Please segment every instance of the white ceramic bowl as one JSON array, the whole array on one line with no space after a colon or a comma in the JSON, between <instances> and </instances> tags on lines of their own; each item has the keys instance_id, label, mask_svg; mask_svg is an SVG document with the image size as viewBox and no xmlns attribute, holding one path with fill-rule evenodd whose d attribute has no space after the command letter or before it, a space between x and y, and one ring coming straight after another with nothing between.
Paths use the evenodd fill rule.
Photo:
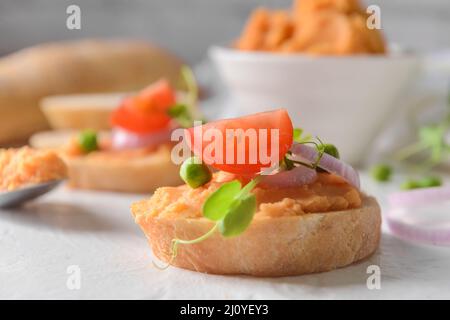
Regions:
<instances>
[{"instance_id":1,"label":"white ceramic bowl","mask_svg":"<svg viewBox=\"0 0 450 320\"><path fill-rule=\"evenodd\" d=\"M418 56L404 54L381 56L318 57L299 55L285 55L266 53L250 53L222 47L212 47L210 51L210 55L216 66L235 103L227 114L238 115L249 114L279 108L287 108L295 126L303 128L308 132L338 146L344 160L356 164L362 161L372 141L395 107L396 100L399 96L417 76L420 64Z\"/></svg>"}]
</instances>

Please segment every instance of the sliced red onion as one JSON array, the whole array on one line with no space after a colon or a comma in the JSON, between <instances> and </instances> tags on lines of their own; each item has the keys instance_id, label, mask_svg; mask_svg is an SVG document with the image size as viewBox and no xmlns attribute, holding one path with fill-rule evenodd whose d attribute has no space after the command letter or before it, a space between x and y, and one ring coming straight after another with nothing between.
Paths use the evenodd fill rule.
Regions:
<instances>
[{"instance_id":1,"label":"sliced red onion","mask_svg":"<svg viewBox=\"0 0 450 320\"><path fill-rule=\"evenodd\" d=\"M445 186L443 187L435 187L398 192L394 192L388 196L388 201L391 208L386 215L386 219L389 227L393 234L408 240L437 245L450 245L450 221L449 208L443 208L442 202L450 202L450 187Z\"/></svg>"},{"instance_id":2,"label":"sliced red onion","mask_svg":"<svg viewBox=\"0 0 450 320\"><path fill-rule=\"evenodd\" d=\"M441 202L450 201L450 187L446 186L441 187L435 187L420 189L416 189L408 191L395 192L389 195L388 198L389 204L393 207L413 207L423 205L427 205L432 204L437 202Z\"/></svg>"},{"instance_id":3,"label":"sliced red onion","mask_svg":"<svg viewBox=\"0 0 450 320\"><path fill-rule=\"evenodd\" d=\"M304 166L299 166L291 170L278 172L272 175L264 175L260 183L261 185L271 187L286 188L291 187L295 187L308 184L314 181L317 177L317 171Z\"/></svg>"},{"instance_id":4,"label":"sliced red onion","mask_svg":"<svg viewBox=\"0 0 450 320\"><path fill-rule=\"evenodd\" d=\"M429 244L450 246L450 220L446 210L439 208L432 209L428 208L428 212L423 212L424 208L395 208L388 211L385 215L389 228L394 235L407 240Z\"/></svg>"},{"instance_id":5,"label":"sliced red onion","mask_svg":"<svg viewBox=\"0 0 450 320\"><path fill-rule=\"evenodd\" d=\"M140 134L134 133L119 127L115 127L112 131L112 148L118 150L138 148L145 147L150 147L154 146L170 141L171 132L174 131L172 127L164 129L159 131L146 134Z\"/></svg>"},{"instance_id":6,"label":"sliced red onion","mask_svg":"<svg viewBox=\"0 0 450 320\"><path fill-rule=\"evenodd\" d=\"M360 181L358 172L352 167L348 164L328 154L324 153L319 163L319 167L323 169L328 172L333 173L341 177L345 180L350 184L359 190L360 188ZM309 164L315 163L318 157L318 151L313 147L303 144L298 143L294 143L290 150L292 154L289 158L293 160L298 161L306 162Z\"/></svg>"}]
</instances>

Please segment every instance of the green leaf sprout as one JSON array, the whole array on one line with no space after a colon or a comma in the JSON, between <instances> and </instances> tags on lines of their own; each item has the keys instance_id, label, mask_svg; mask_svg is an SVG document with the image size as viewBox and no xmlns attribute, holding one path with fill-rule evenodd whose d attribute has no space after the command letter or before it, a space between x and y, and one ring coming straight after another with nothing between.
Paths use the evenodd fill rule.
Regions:
<instances>
[{"instance_id":1,"label":"green leaf sprout","mask_svg":"<svg viewBox=\"0 0 450 320\"><path fill-rule=\"evenodd\" d=\"M193 72L189 66L185 65L181 69L180 74L180 78L187 90L186 97L184 103L178 103L170 107L168 111L168 115L176 121L181 127L186 128L193 127L194 121L200 118L200 114L197 109L198 97L198 86ZM206 122L203 118L201 122Z\"/></svg>"},{"instance_id":2,"label":"green leaf sprout","mask_svg":"<svg viewBox=\"0 0 450 320\"><path fill-rule=\"evenodd\" d=\"M254 194L242 196L234 200L231 206L229 211L222 220L218 221L219 230L223 236L228 237L238 236L246 230L250 224L253 218L254 214L256 210L256 198Z\"/></svg>"},{"instance_id":3,"label":"green leaf sprout","mask_svg":"<svg viewBox=\"0 0 450 320\"><path fill-rule=\"evenodd\" d=\"M310 164L300 161L294 160L289 158L290 153L288 152L285 156L282 162L282 167L288 170L292 169L295 163L301 165L320 171L324 171L319 168L319 164L322 158L325 153L330 155L338 159L340 158L339 152L336 146L332 144L325 143L318 137L312 139L310 135L300 138L303 132L303 129L294 129L294 141L303 144L312 144L316 148L317 152L317 157L314 163ZM295 140L295 136L297 136L297 140ZM298 130L296 135L295 130Z\"/></svg>"},{"instance_id":4,"label":"green leaf sprout","mask_svg":"<svg viewBox=\"0 0 450 320\"><path fill-rule=\"evenodd\" d=\"M406 190L416 189L420 188L424 188L437 187L442 185L442 180L438 177L432 176L428 176L418 180L410 179L409 179L402 183L401 188L401 189Z\"/></svg>"},{"instance_id":5,"label":"green leaf sprout","mask_svg":"<svg viewBox=\"0 0 450 320\"><path fill-rule=\"evenodd\" d=\"M180 104L176 104L169 108L168 113L168 114L172 119L176 120L181 127L186 128L192 127L195 119L193 119L193 117L187 105L179 103Z\"/></svg>"},{"instance_id":6,"label":"green leaf sprout","mask_svg":"<svg viewBox=\"0 0 450 320\"><path fill-rule=\"evenodd\" d=\"M442 116L440 121L425 125L420 126L417 131L417 141L400 149L393 154L393 159L408 168L420 173L425 174L435 167L440 165L449 159L450 155L450 145L446 138L449 133L450 127L450 89L448 92L446 114ZM430 187L443 184L439 178L426 177L420 180L415 180L407 179L400 187L406 190L417 188ZM408 160L412 159L416 160L412 165Z\"/></svg>"},{"instance_id":7,"label":"green leaf sprout","mask_svg":"<svg viewBox=\"0 0 450 320\"><path fill-rule=\"evenodd\" d=\"M414 143L398 150L394 156L395 160L402 162L408 159L421 154L425 156L425 160L421 164L424 171L440 164L449 158L450 152L450 145L447 143L446 138L450 128L450 107L446 116L444 116L440 122L422 126L418 129L418 140ZM450 98L449 99L449 108L450 106ZM448 96L450 97L450 91Z\"/></svg>"},{"instance_id":8,"label":"green leaf sprout","mask_svg":"<svg viewBox=\"0 0 450 320\"><path fill-rule=\"evenodd\" d=\"M173 262L177 255L178 251L178 246L181 244L186 245L199 243L207 239L211 236L218 230L225 237L233 237L242 234L250 225L257 208L256 197L250 192L255 188L262 176L258 176L242 187L238 179L224 184L208 197L203 206L202 211L204 217L215 222L212 228L207 232L201 236L193 240L173 239L172 242L171 258L168 264L163 267L157 267L161 269L167 268Z\"/></svg>"},{"instance_id":9,"label":"green leaf sprout","mask_svg":"<svg viewBox=\"0 0 450 320\"><path fill-rule=\"evenodd\" d=\"M294 128L293 133L293 138L294 142L303 143L312 140L312 136L308 134L304 135L304 130L300 128Z\"/></svg>"},{"instance_id":10,"label":"green leaf sprout","mask_svg":"<svg viewBox=\"0 0 450 320\"><path fill-rule=\"evenodd\" d=\"M423 188L436 187L441 186L442 184L442 179L438 177L434 176L430 176L422 178L418 181L419 187Z\"/></svg>"},{"instance_id":11,"label":"green leaf sprout","mask_svg":"<svg viewBox=\"0 0 450 320\"><path fill-rule=\"evenodd\" d=\"M185 85L186 85L187 91L187 100L189 104L193 106L197 104L199 95L198 85L196 79L192 70L189 66L185 65L181 67L181 78Z\"/></svg>"},{"instance_id":12,"label":"green leaf sprout","mask_svg":"<svg viewBox=\"0 0 450 320\"><path fill-rule=\"evenodd\" d=\"M207 218L213 221L217 221L223 219L227 215L232 204L235 199L238 195L241 190L241 183L236 180L229 182L224 184L212 194L208 198L205 202L202 209L203 215Z\"/></svg>"},{"instance_id":13,"label":"green leaf sprout","mask_svg":"<svg viewBox=\"0 0 450 320\"><path fill-rule=\"evenodd\" d=\"M324 154L325 153L337 159L340 159L340 155L338 150L336 146L332 144L327 143L323 145Z\"/></svg>"}]
</instances>

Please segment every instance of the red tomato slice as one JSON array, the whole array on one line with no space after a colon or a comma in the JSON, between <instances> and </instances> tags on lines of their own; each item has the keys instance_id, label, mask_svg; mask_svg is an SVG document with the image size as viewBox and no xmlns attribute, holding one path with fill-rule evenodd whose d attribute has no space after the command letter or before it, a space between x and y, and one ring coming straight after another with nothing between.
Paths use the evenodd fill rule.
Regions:
<instances>
[{"instance_id":1,"label":"red tomato slice","mask_svg":"<svg viewBox=\"0 0 450 320\"><path fill-rule=\"evenodd\" d=\"M111 117L111 122L113 126L118 126L132 132L141 133L148 133L160 130L166 127L169 123L171 119L167 113L168 109L176 103L176 96L174 91L166 80L161 80L156 83L151 85L143 90L136 96L125 99L119 108L114 111Z\"/></svg>"},{"instance_id":2,"label":"red tomato slice","mask_svg":"<svg viewBox=\"0 0 450 320\"><path fill-rule=\"evenodd\" d=\"M279 162L290 148L293 142L293 126L290 118L285 108L273 111L260 113L239 118L222 120L211 122L204 125L187 129L188 144L196 155L202 158L205 163L219 170L232 173L241 174L248 174L260 172L264 168L270 167L275 162ZM218 137L220 134L222 138Z\"/></svg>"},{"instance_id":3,"label":"red tomato slice","mask_svg":"<svg viewBox=\"0 0 450 320\"><path fill-rule=\"evenodd\" d=\"M171 87L167 80L163 79L149 86L141 91L138 96L139 102L136 107L147 113L160 112L166 113L169 107L176 103L176 95L174 91Z\"/></svg>"}]
</instances>

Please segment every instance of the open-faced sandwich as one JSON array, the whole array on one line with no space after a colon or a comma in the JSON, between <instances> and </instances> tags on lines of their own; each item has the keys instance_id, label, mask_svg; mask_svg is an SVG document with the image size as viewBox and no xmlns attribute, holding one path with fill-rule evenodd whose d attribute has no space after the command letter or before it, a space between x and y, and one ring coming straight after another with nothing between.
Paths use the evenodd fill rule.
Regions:
<instances>
[{"instance_id":1,"label":"open-faced sandwich","mask_svg":"<svg viewBox=\"0 0 450 320\"><path fill-rule=\"evenodd\" d=\"M194 156L185 159L180 170L180 176L187 183L183 186L158 188L150 199L134 203L131 208L133 216L146 235L156 257L170 265L202 272L218 274L244 274L258 276L283 276L325 271L345 266L369 256L375 251L379 244L381 219L379 206L375 199L361 192L358 173L349 165L341 161L336 147L305 135L298 129L294 130L289 116L284 109L233 119L216 121L184 130L184 137ZM186 158L191 153L179 148L182 152Z\"/></svg>"},{"instance_id":2,"label":"open-faced sandwich","mask_svg":"<svg viewBox=\"0 0 450 320\"><path fill-rule=\"evenodd\" d=\"M192 125L191 119L198 116L195 106L197 95L196 83L189 69L184 68L182 72L189 88L188 93L184 94L179 93L164 79L157 81L136 94L125 97L117 108L112 112L110 120L112 129L106 132L98 132L91 130L84 130L76 134L58 131L40 133L32 137L30 143L37 147L59 147L59 152L67 164L69 172L69 185L78 188L140 193L153 192L157 187L167 185L171 186L178 185L182 182L178 174L179 167L171 161L171 151L172 147L171 136L173 130L180 127L187 127ZM61 148L61 140L66 142Z\"/></svg>"}]
</instances>

